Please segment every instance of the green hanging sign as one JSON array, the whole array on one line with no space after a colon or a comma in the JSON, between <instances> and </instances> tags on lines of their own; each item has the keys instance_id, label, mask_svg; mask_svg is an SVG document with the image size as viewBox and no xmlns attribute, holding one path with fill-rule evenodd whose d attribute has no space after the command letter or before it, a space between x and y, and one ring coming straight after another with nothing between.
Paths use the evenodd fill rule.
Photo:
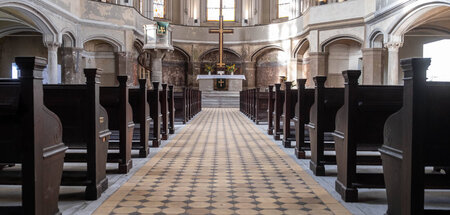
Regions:
<instances>
[{"instance_id":1,"label":"green hanging sign","mask_svg":"<svg viewBox=\"0 0 450 215\"><path fill-rule=\"evenodd\" d=\"M169 24L168 22L157 22L157 34L160 35L164 35L168 32L167 31Z\"/></svg>"}]
</instances>

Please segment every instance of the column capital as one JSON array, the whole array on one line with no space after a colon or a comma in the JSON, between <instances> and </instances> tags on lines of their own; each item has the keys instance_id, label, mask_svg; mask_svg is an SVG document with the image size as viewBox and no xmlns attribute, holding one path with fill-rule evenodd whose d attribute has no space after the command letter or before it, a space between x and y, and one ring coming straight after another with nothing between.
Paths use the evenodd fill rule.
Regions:
<instances>
[{"instance_id":1,"label":"column capital","mask_svg":"<svg viewBox=\"0 0 450 215\"><path fill-rule=\"evenodd\" d=\"M390 51L398 51L401 46L402 48L403 44L404 43L398 42L389 42L385 44L385 47Z\"/></svg>"},{"instance_id":2,"label":"column capital","mask_svg":"<svg viewBox=\"0 0 450 215\"><path fill-rule=\"evenodd\" d=\"M147 53L150 53L151 57L154 58L162 59L169 51L170 50L164 49L152 49L147 51L149 52Z\"/></svg>"},{"instance_id":3,"label":"column capital","mask_svg":"<svg viewBox=\"0 0 450 215\"><path fill-rule=\"evenodd\" d=\"M44 44L48 49L50 51L57 51L57 50L61 45L61 43L57 42L45 42Z\"/></svg>"}]
</instances>

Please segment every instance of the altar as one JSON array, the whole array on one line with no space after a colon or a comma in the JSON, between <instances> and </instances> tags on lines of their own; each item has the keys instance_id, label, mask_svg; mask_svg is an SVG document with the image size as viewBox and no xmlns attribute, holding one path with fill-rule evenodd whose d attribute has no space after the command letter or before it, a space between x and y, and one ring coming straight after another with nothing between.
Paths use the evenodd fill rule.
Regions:
<instances>
[{"instance_id":1,"label":"altar","mask_svg":"<svg viewBox=\"0 0 450 215\"><path fill-rule=\"evenodd\" d=\"M242 91L243 81L243 80L247 80L246 79L244 75L199 75L198 74L197 79L199 82L199 87L200 91L232 91L237 92Z\"/></svg>"}]
</instances>

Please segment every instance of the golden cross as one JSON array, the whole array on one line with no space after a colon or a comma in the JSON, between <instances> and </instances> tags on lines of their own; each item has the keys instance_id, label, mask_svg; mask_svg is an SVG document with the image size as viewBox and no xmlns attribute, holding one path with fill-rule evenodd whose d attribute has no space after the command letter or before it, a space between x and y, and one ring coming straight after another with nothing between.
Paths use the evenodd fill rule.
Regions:
<instances>
[{"instance_id":1,"label":"golden cross","mask_svg":"<svg viewBox=\"0 0 450 215\"><path fill-rule=\"evenodd\" d=\"M220 81L217 82L220 84L220 87L223 87L224 82L225 83L221 78Z\"/></svg>"},{"instance_id":2,"label":"golden cross","mask_svg":"<svg viewBox=\"0 0 450 215\"><path fill-rule=\"evenodd\" d=\"M224 29L224 23L222 11L223 7L223 0L220 0L220 6L219 25L219 29L211 29L210 28L209 33L218 33L219 35L219 63L217 63L217 67L220 68L224 68L225 66L225 64L223 62L223 38L225 33L234 33L233 29Z\"/></svg>"}]
</instances>

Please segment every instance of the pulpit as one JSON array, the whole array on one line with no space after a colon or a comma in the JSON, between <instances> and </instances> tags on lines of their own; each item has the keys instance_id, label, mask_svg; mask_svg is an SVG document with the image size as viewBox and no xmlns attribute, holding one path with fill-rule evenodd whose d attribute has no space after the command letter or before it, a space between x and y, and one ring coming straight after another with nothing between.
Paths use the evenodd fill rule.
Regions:
<instances>
[{"instance_id":1,"label":"pulpit","mask_svg":"<svg viewBox=\"0 0 450 215\"><path fill-rule=\"evenodd\" d=\"M243 83L242 83L245 79L245 75L199 75L198 74L197 79L199 82L199 87L200 91L231 91L238 92L242 90Z\"/></svg>"}]
</instances>

